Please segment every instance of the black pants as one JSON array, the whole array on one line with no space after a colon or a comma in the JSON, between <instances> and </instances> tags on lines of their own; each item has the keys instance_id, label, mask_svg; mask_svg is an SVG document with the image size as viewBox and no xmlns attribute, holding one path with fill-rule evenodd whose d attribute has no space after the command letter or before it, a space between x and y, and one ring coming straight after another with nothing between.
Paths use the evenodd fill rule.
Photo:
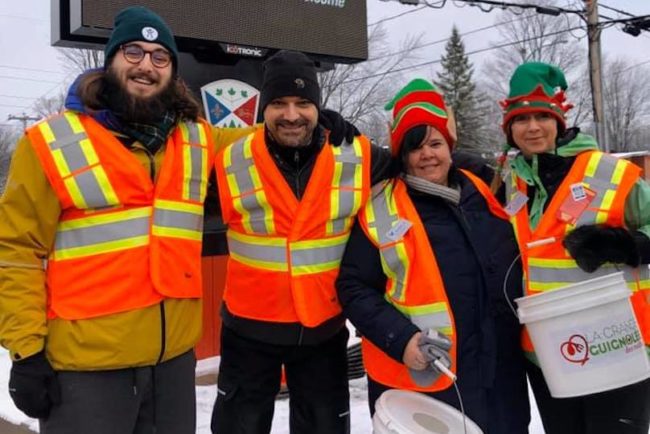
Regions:
<instances>
[{"instance_id":1,"label":"black pants","mask_svg":"<svg viewBox=\"0 0 650 434\"><path fill-rule=\"evenodd\" d=\"M211 432L221 434L265 434L270 432L274 409L275 399L280 387L282 365L284 364L290 399L290 433L295 434L346 434L350 433L349 398L347 371L347 349L348 331L344 328L332 338L317 345L289 346L272 345L242 337L227 327L223 327L221 338L221 362L219 370L217 397L212 415Z\"/></svg>"},{"instance_id":2,"label":"black pants","mask_svg":"<svg viewBox=\"0 0 650 434\"><path fill-rule=\"evenodd\" d=\"M59 371L57 375L61 386L62 396L61 404L52 408L48 418L40 421L40 432L44 434L192 434L196 433L196 416L195 373L196 361L192 350L182 355L160 364L153 366L105 371Z\"/></svg>"},{"instance_id":3,"label":"black pants","mask_svg":"<svg viewBox=\"0 0 650 434\"><path fill-rule=\"evenodd\" d=\"M610 391L572 398L553 398L550 394L540 368L528 361L527 368L529 378L535 397L546 434L648 434L650 423L650 379L635 384Z\"/></svg>"}]
</instances>

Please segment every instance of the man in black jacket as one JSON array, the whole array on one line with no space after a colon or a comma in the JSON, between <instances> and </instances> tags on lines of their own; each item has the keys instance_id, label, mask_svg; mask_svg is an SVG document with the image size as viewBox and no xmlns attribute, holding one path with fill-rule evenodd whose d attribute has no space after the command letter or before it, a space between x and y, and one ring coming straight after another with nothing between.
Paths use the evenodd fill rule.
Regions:
<instances>
[{"instance_id":1,"label":"man in black jacket","mask_svg":"<svg viewBox=\"0 0 650 434\"><path fill-rule=\"evenodd\" d=\"M390 156L386 150L368 145L367 139L347 137L347 143L336 149L327 130L318 123L320 93L314 65L307 56L297 52L281 51L266 61L261 96L265 125L263 136L255 135L233 146L217 157L216 170L224 221L229 225L228 233L230 254L222 312L221 361L218 383L218 394L212 417L212 431L219 434L266 433L270 431L275 398L280 386L281 370L284 365L290 396L290 425L292 433L333 434L350 432L347 372L347 346L348 332L335 295L334 278L343 252L344 241L327 262L315 262L311 270L334 265L330 273L324 272L307 286L296 282L305 276L297 270L305 250L293 250L296 243L307 242L323 245L337 238L347 239L353 218L361 205L359 198L368 196L371 185L386 176L390 166ZM333 227L344 221L341 230L296 239L294 227L307 224L318 228ZM299 311L322 311L329 302L331 313L316 321L304 320ZM345 194L353 190L359 193L354 206L346 207ZM264 257L270 239L283 246ZM328 221L317 209L328 206L332 214ZM305 214L323 221L306 223L298 217ZM270 262L277 266L276 270L265 268ZM256 255L265 260L249 260ZM332 199L335 193L341 199Z\"/></svg>"}]
</instances>

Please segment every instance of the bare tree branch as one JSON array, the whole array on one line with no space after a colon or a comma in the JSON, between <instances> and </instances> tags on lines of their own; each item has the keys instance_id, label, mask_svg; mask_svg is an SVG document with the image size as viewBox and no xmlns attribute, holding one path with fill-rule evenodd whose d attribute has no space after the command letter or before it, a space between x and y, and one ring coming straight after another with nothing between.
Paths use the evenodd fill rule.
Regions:
<instances>
[{"instance_id":1,"label":"bare tree branch","mask_svg":"<svg viewBox=\"0 0 650 434\"><path fill-rule=\"evenodd\" d=\"M7 176L14 147L19 135L19 130L17 129L5 127L0 127L0 194L4 191Z\"/></svg>"},{"instance_id":2,"label":"bare tree branch","mask_svg":"<svg viewBox=\"0 0 650 434\"><path fill-rule=\"evenodd\" d=\"M571 30L582 25L578 18L571 16L553 16L541 14L535 14L523 20L514 20L514 15L512 11L504 10L496 21L503 24L499 26L500 43L511 42L515 45L496 49L490 60L483 64L483 75L489 77L510 77L517 66L525 62L538 61L552 64L560 67L565 73L570 84L569 97L574 104L583 108L587 106L585 99L590 99L590 93L586 94L584 87L577 92L573 92L573 86L584 76L585 66L587 58L586 43L581 43L572 36ZM500 95L498 99L503 99L508 93L508 84L507 80L498 79L487 81L483 84L484 90L491 95ZM556 0L539 0L529 2L544 6L556 6ZM580 116L576 116L574 122L585 121L585 112L581 111Z\"/></svg>"},{"instance_id":3,"label":"bare tree branch","mask_svg":"<svg viewBox=\"0 0 650 434\"><path fill-rule=\"evenodd\" d=\"M42 96L36 100L32 107L33 112L40 117L44 118L49 116L63 111L65 98L61 92L60 94L50 97Z\"/></svg>"},{"instance_id":4,"label":"bare tree branch","mask_svg":"<svg viewBox=\"0 0 650 434\"><path fill-rule=\"evenodd\" d=\"M631 67L628 61L618 59L608 63L606 68L603 93L606 112L606 126L612 150L622 152L647 148L647 143L641 139L643 130L640 118L650 115L650 86L647 82L648 69L641 67Z\"/></svg>"},{"instance_id":5,"label":"bare tree branch","mask_svg":"<svg viewBox=\"0 0 650 434\"><path fill-rule=\"evenodd\" d=\"M319 79L321 86L323 106L337 111L366 134L380 143L385 143L387 137L386 122L388 118L383 107L404 83L401 75L393 71L409 65L414 61L413 48L419 44L421 36L408 37L402 42L399 51L391 55L391 46L387 43L388 33L379 25L372 28L369 37L369 47L370 55L368 61L351 65L336 65L334 69L319 74Z\"/></svg>"},{"instance_id":6,"label":"bare tree branch","mask_svg":"<svg viewBox=\"0 0 650 434\"><path fill-rule=\"evenodd\" d=\"M102 67L104 63L104 55L103 51L99 50L72 48L58 48L60 61L61 61L66 71L80 74L81 73L89 69Z\"/></svg>"}]
</instances>

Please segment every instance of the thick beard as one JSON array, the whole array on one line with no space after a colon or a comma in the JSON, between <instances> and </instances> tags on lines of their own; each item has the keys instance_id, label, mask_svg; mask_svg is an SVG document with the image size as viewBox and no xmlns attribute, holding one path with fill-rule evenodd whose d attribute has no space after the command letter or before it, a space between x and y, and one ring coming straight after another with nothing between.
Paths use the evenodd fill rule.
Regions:
<instances>
[{"instance_id":1,"label":"thick beard","mask_svg":"<svg viewBox=\"0 0 650 434\"><path fill-rule=\"evenodd\" d=\"M157 123L164 117L167 112L173 111L174 103L176 99L176 93L173 79L157 94L147 97L141 97L130 94L111 67L107 69L105 77L105 83L106 85L104 95L106 105L116 116L125 121L130 123L153 124Z\"/></svg>"}]
</instances>

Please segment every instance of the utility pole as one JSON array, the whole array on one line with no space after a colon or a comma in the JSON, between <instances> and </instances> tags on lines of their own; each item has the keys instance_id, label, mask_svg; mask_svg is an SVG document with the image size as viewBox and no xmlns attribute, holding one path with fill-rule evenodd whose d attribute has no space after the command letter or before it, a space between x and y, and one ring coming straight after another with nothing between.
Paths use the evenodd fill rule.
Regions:
<instances>
[{"instance_id":1,"label":"utility pole","mask_svg":"<svg viewBox=\"0 0 650 434\"><path fill-rule=\"evenodd\" d=\"M39 117L30 116L26 115L23 111L22 116L18 116L10 115L8 116L8 120L17 120L22 122L23 126L23 130L26 129L28 120L29 121L36 121L40 119Z\"/></svg>"},{"instance_id":2,"label":"utility pole","mask_svg":"<svg viewBox=\"0 0 650 434\"><path fill-rule=\"evenodd\" d=\"M600 37L601 30L598 24L598 7L597 0L585 0L587 16L587 21L589 48L590 79L592 94L593 116L596 132L596 137L599 145L605 152L609 152L609 144L607 140L604 104L603 97L601 52Z\"/></svg>"}]
</instances>

